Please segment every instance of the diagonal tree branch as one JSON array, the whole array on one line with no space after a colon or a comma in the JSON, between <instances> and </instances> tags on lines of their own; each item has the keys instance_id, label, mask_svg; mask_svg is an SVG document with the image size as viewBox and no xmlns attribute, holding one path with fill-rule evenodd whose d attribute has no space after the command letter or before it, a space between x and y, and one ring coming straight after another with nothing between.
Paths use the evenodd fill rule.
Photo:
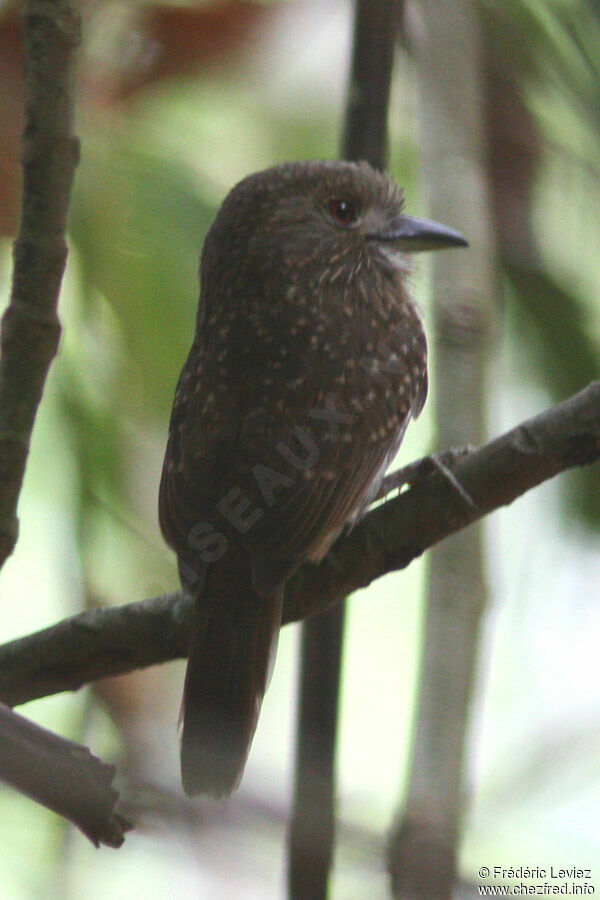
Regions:
<instances>
[{"instance_id":1,"label":"diagonal tree branch","mask_svg":"<svg viewBox=\"0 0 600 900\"><path fill-rule=\"evenodd\" d=\"M132 826L113 809L120 794L111 786L116 768L103 763L86 748L60 737L15 713L5 705L0 704L0 770L2 779L24 794L73 822L97 847L101 844L117 848L122 844L125 832Z\"/></svg>"},{"instance_id":2,"label":"diagonal tree branch","mask_svg":"<svg viewBox=\"0 0 600 900\"><path fill-rule=\"evenodd\" d=\"M304 565L288 584L284 610L284 622L298 621L323 610L386 573L404 568L431 546L569 468L594 463L600 459L600 382L595 382L579 393L481 447L458 455L450 462L444 456L444 467L431 466L431 472L402 493L371 511L350 533L339 539L320 566ZM74 690L91 681L186 656L192 603L180 592L118 607L81 613L44 630L0 646L0 699L11 706L65 690ZM453 478L443 472L447 466Z\"/></svg>"},{"instance_id":3,"label":"diagonal tree branch","mask_svg":"<svg viewBox=\"0 0 600 900\"><path fill-rule=\"evenodd\" d=\"M56 311L59 291L67 255L65 232L71 185L80 147L72 132L74 54L79 41L80 26L79 15L67 0L26 0L22 14L25 72L26 121L23 139L23 200L19 233L14 245L14 263L11 301L1 321L0 351L0 568L13 550L18 536L17 504L23 480L31 434L49 366L57 350L61 331Z\"/></svg>"}]
</instances>

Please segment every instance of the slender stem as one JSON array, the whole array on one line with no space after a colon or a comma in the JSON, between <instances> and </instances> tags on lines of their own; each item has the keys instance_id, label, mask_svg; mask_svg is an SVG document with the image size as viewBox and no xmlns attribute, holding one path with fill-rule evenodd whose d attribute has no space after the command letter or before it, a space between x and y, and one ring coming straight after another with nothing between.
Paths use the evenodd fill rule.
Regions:
<instances>
[{"instance_id":1,"label":"slender stem","mask_svg":"<svg viewBox=\"0 0 600 900\"><path fill-rule=\"evenodd\" d=\"M26 0L22 13L25 74L26 121L23 139L23 194L20 229L14 245L13 283L10 303L2 318L0 348L0 568L12 552L18 537L17 504L22 485L33 425L49 367L58 347L61 330L56 310L61 281L67 257L65 234L70 192L79 150L78 140L73 136L73 79L75 51L79 41L79 14L67 0Z\"/></svg>"},{"instance_id":2,"label":"slender stem","mask_svg":"<svg viewBox=\"0 0 600 900\"><path fill-rule=\"evenodd\" d=\"M401 2L397 0L357 0L355 10L353 49L342 148L342 158L369 161L375 168L385 169L387 154L387 124L395 39L401 17Z\"/></svg>"},{"instance_id":3,"label":"slender stem","mask_svg":"<svg viewBox=\"0 0 600 900\"><path fill-rule=\"evenodd\" d=\"M342 655L344 616L334 614L345 607L343 603L332 610L304 622L302 630L299 713L296 750L294 809L289 838L289 893L296 900L326 897L329 874L332 862L335 831L335 764L341 660Z\"/></svg>"}]
</instances>

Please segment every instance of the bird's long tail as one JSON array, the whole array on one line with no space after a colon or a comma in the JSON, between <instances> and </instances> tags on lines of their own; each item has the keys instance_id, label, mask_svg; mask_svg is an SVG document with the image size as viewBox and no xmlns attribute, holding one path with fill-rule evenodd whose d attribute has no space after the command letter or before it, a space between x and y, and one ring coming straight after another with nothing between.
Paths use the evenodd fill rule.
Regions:
<instances>
[{"instance_id":1,"label":"bird's long tail","mask_svg":"<svg viewBox=\"0 0 600 900\"><path fill-rule=\"evenodd\" d=\"M182 785L188 795L200 793L221 796L231 793L239 784L253 737L263 696L267 686L274 658L281 621L282 589L267 597L260 596L252 589L250 564L241 555L228 553L226 560L209 566L202 588L198 593L182 705L183 724L181 750Z\"/></svg>"}]
</instances>

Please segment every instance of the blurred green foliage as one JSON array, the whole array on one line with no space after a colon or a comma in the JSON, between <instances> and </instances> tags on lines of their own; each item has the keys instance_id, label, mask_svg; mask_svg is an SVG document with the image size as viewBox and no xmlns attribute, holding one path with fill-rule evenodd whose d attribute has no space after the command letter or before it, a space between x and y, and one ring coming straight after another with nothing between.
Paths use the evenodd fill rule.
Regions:
<instances>
[{"instance_id":1,"label":"blurred green foliage","mask_svg":"<svg viewBox=\"0 0 600 900\"><path fill-rule=\"evenodd\" d=\"M487 46L511 75L529 113L531 129L528 142L536 142L531 183L520 187L532 197L525 228L533 233L533 246L501 248L501 265L510 301L507 311L514 324L509 333L518 354L536 363L538 380L556 403L599 377L600 365L600 270L589 250L600 242L600 222L596 213L600 203L600 145L597 138L600 125L600 6L591 0L535 2L531 0L518 0L509 6L490 0L485 0L484 13ZM587 527L600 528L600 473L597 467L588 467L562 479L568 515Z\"/></svg>"},{"instance_id":2,"label":"blurred green foliage","mask_svg":"<svg viewBox=\"0 0 600 900\"><path fill-rule=\"evenodd\" d=\"M121 370L115 400L126 414L135 406L152 418L164 415L173 394L173 359L184 358L193 335L195 303L198 289L196 272L199 246L213 211L189 171L176 161L163 159L149 148L138 147L134 134L106 134L89 143L78 176L72 210L70 231L80 266L82 303L92 317L94 304L105 298L112 309L120 331L120 359L113 361Z\"/></svg>"}]
</instances>

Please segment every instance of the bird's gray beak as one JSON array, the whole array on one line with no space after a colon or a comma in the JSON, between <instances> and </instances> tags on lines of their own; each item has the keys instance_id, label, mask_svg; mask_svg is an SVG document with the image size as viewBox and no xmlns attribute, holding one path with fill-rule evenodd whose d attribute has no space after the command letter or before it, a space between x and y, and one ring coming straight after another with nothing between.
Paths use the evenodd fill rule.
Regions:
<instances>
[{"instance_id":1,"label":"bird's gray beak","mask_svg":"<svg viewBox=\"0 0 600 900\"><path fill-rule=\"evenodd\" d=\"M371 239L391 244L400 249L407 252L415 252L433 250L455 247L468 246L468 241L460 232L447 226L431 221L401 214L388 228L377 234L368 235Z\"/></svg>"}]
</instances>

